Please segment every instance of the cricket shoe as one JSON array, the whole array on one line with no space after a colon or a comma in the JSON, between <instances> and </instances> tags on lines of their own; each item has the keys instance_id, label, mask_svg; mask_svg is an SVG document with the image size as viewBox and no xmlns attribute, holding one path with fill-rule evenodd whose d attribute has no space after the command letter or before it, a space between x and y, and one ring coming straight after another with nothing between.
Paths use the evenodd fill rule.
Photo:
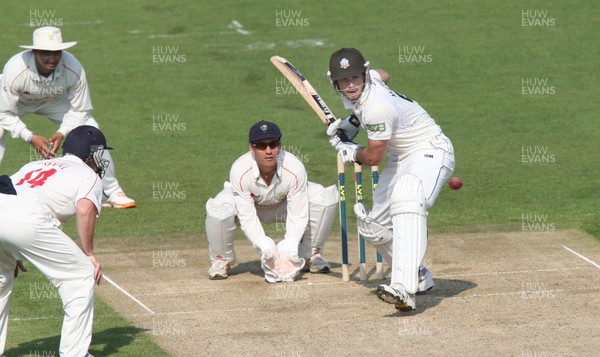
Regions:
<instances>
[{"instance_id":1,"label":"cricket shoe","mask_svg":"<svg viewBox=\"0 0 600 357\"><path fill-rule=\"evenodd\" d=\"M213 261L208 273L209 279L214 280L226 279L228 276L230 267L230 263L228 261L224 260L218 257Z\"/></svg>"},{"instance_id":2,"label":"cricket shoe","mask_svg":"<svg viewBox=\"0 0 600 357\"><path fill-rule=\"evenodd\" d=\"M416 304L415 295L407 293L401 285L397 284L390 286L382 284L377 287L377 295L379 299L390 304L393 304L397 310L404 311L411 311L415 309Z\"/></svg>"},{"instance_id":3,"label":"cricket shoe","mask_svg":"<svg viewBox=\"0 0 600 357\"><path fill-rule=\"evenodd\" d=\"M331 269L331 267L329 263L323 258L321 254L318 253L313 255L307 265L304 267L309 266L308 270L312 273L323 274L329 273Z\"/></svg>"},{"instance_id":4,"label":"cricket shoe","mask_svg":"<svg viewBox=\"0 0 600 357\"><path fill-rule=\"evenodd\" d=\"M124 209L128 208L132 208L136 207L136 201L128 197L121 189L120 189L110 194L106 201L102 203L102 207L111 207Z\"/></svg>"},{"instance_id":5,"label":"cricket shoe","mask_svg":"<svg viewBox=\"0 0 600 357\"><path fill-rule=\"evenodd\" d=\"M430 290L435 286L434 281L431 272L425 267L424 267L419 270L419 281L417 293L418 294L426 292Z\"/></svg>"}]
</instances>

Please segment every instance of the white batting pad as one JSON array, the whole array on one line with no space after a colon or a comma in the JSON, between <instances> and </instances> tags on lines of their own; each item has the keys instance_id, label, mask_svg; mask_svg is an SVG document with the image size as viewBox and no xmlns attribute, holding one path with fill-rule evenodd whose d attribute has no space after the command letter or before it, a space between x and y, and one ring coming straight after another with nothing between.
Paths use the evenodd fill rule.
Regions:
<instances>
[{"instance_id":1,"label":"white batting pad","mask_svg":"<svg viewBox=\"0 0 600 357\"><path fill-rule=\"evenodd\" d=\"M416 175L402 175L393 189L390 210L393 226L393 258L391 284L399 283L405 288L407 292L413 294L417 292L419 280L418 276L420 264L425 254L427 243L427 214L422 182Z\"/></svg>"},{"instance_id":2,"label":"white batting pad","mask_svg":"<svg viewBox=\"0 0 600 357\"><path fill-rule=\"evenodd\" d=\"M313 254L322 253L325 242L331 231L337 212L337 207L339 200L339 193L336 185L329 186L325 188L318 184L309 183L308 191L309 193L309 223L300 243L299 251L299 255L304 258L310 258Z\"/></svg>"},{"instance_id":3,"label":"white batting pad","mask_svg":"<svg viewBox=\"0 0 600 357\"><path fill-rule=\"evenodd\" d=\"M233 206L227 203L217 201L211 198L207 201L206 206L207 217L206 218L206 234L208 239L211 262L215 260L217 256L221 256L223 260L229 261L231 265L235 264L235 253L233 245L235 238L235 232L236 228L235 219L235 211Z\"/></svg>"}]
</instances>

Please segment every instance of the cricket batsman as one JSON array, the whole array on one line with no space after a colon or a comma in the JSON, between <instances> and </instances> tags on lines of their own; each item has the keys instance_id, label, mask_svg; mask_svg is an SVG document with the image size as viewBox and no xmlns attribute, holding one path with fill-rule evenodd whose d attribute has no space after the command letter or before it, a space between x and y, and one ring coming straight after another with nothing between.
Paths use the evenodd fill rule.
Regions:
<instances>
[{"instance_id":1,"label":"cricket batsman","mask_svg":"<svg viewBox=\"0 0 600 357\"><path fill-rule=\"evenodd\" d=\"M327 129L331 144L345 163L358 163L371 166L381 165L387 152L388 160L373 195L373 207L370 212L363 204L355 204L354 209L358 219L358 228L363 237L376 248L392 268L390 285L382 284L377 287L377 294L380 299L395 306L397 310L410 311L416 308L415 294L431 289L434 284L430 271L422 264L427 244L427 215L445 183L451 175L455 166L454 152L452 144L429 114L415 101L387 87L388 73L380 69L370 69L362 54L354 48L343 48L331 54L328 75L335 90L339 93L346 108L353 111L349 118L336 120ZM366 130L368 141L365 147L352 142L343 142L336 134L340 129L352 141L360 127ZM358 118L359 126L355 126L352 116Z\"/></svg>"}]
</instances>

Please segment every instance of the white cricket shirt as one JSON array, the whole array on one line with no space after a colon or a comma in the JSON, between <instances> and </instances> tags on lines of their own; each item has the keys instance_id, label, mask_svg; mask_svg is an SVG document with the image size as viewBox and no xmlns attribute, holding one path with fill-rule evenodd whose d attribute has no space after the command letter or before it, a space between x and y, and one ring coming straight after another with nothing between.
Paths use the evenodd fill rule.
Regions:
<instances>
[{"instance_id":1,"label":"white cricket shirt","mask_svg":"<svg viewBox=\"0 0 600 357\"><path fill-rule=\"evenodd\" d=\"M65 222L76 213L76 205L79 200L85 198L94 203L99 214L101 209L102 187L100 177L86 164L80 159L73 155L66 155L60 158L32 162L23 166L18 172L10 176L18 196L37 200L46 207L61 224Z\"/></svg>"},{"instance_id":2,"label":"white cricket shirt","mask_svg":"<svg viewBox=\"0 0 600 357\"><path fill-rule=\"evenodd\" d=\"M257 209L263 209L276 208L287 202L287 210L285 239L291 239L299 241L304 234L308 221L309 208L308 203L307 176L305 168L301 161L292 154L280 148L276 173L269 187L260 176L258 166L251 152L246 153L235 161L230 171L230 181L235 199L235 203L241 227L246 236L253 242L266 235L257 215Z\"/></svg>"},{"instance_id":3,"label":"white cricket shirt","mask_svg":"<svg viewBox=\"0 0 600 357\"><path fill-rule=\"evenodd\" d=\"M400 160L417 150L430 146L429 142L438 135L442 133L441 129L429 115L417 102L391 90L382 80L378 72L370 69L371 82L365 86L365 91L356 103L347 106L351 103L345 99L346 106L352 109L359 119L363 129L365 129L370 140L389 140L388 145L389 152Z\"/></svg>"},{"instance_id":4,"label":"white cricket shirt","mask_svg":"<svg viewBox=\"0 0 600 357\"><path fill-rule=\"evenodd\" d=\"M54 101L58 102L67 101L70 105L70 109L65 113L61 124L58 130L65 136L74 128L83 124L93 110L91 102L85 72L81 64L73 55L63 50L61 59L55 70L48 78L39 74L36 67L34 55L32 50L26 50L15 55L5 64L0 82L0 127L10 132L13 138L20 137L27 141L31 133L17 114L22 113L35 113L41 105Z\"/></svg>"}]
</instances>

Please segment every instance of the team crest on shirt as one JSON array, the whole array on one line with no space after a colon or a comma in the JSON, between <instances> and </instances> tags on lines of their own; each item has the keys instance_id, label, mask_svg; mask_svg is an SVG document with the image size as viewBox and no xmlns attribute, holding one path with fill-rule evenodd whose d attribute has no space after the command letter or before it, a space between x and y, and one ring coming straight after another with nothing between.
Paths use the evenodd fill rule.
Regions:
<instances>
[{"instance_id":1,"label":"team crest on shirt","mask_svg":"<svg viewBox=\"0 0 600 357\"><path fill-rule=\"evenodd\" d=\"M350 65L349 60L346 58L342 58L340 61L340 68L345 69L349 67Z\"/></svg>"},{"instance_id":2,"label":"team crest on shirt","mask_svg":"<svg viewBox=\"0 0 600 357\"><path fill-rule=\"evenodd\" d=\"M365 125L366 129L367 130L373 132L382 132L386 130L386 126L385 123L379 123L375 124L369 124Z\"/></svg>"},{"instance_id":3,"label":"team crest on shirt","mask_svg":"<svg viewBox=\"0 0 600 357\"><path fill-rule=\"evenodd\" d=\"M280 198L280 200L285 198L287 194L285 192L281 192L277 194L279 200Z\"/></svg>"}]
</instances>

